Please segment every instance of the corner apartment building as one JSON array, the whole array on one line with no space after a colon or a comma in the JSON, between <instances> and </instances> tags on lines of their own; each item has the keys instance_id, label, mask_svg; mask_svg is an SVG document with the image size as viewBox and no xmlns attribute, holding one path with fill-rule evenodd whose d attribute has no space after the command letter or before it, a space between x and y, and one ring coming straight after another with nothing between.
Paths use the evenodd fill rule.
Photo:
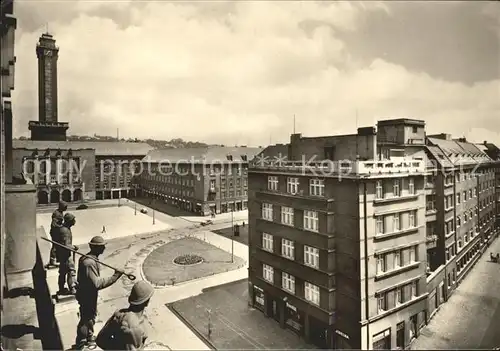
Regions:
<instances>
[{"instance_id":1,"label":"corner apartment building","mask_svg":"<svg viewBox=\"0 0 500 351\"><path fill-rule=\"evenodd\" d=\"M495 145L495 144L484 141L483 144L478 145L478 147L483 148L483 151L488 154L491 159L496 161L495 174L495 187L496 209L496 235L500 235L500 144Z\"/></svg>"},{"instance_id":2,"label":"corner apartment building","mask_svg":"<svg viewBox=\"0 0 500 351\"><path fill-rule=\"evenodd\" d=\"M61 200L69 202L75 202L87 200L117 199L123 197L136 197L137 190L133 184L134 171L145 155L153 148L146 143L74 141L14 140L13 160L15 174L21 175L25 171L37 189L37 205L56 204Z\"/></svg>"},{"instance_id":3,"label":"corner apartment building","mask_svg":"<svg viewBox=\"0 0 500 351\"><path fill-rule=\"evenodd\" d=\"M357 134L311 138L306 138L298 134L292 135L289 145L270 146L252 162L249 173L249 303L285 328L289 328L321 348L354 349L380 349L405 348L426 322L427 299L426 278L426 249L424 179L426 168L423 149L425 138L424 124L420 121L406 119L379 123L384 131L379 145L375 128L359 128ZM412 146L404 148L410 138ZM393 138L391 130L398 131ZM287 152L280 155L276 149Z\"/></svg>"},{"instance_id":4,"label":"corner apartment building","mask_svg":"<svg viewBox=\"0 0 500 351\"><path fill-rule=\"evenodd\" d=\"M150 151L142 160L142 165L138 178L138 186L143 194L161 199L167 203L192 212L204 215L223 213L247 209L248 175L248 162L257 154L263 150L261 148L239 147L208 147L204 148L160 149Z\"/></svg>"}]
</instances>

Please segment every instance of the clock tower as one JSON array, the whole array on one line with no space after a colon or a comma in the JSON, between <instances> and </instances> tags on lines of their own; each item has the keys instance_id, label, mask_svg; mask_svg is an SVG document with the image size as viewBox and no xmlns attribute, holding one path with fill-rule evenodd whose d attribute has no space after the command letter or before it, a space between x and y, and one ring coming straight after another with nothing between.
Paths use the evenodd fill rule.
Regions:
<instances>
[{"instance_id":1,"label":"clock tower","mask_svg":"<svg viewBox=\"0 0 500 351\"><path fill-rule=\"evenodd\" d=\"M68 123L58 122L58 104L57 81L57 64L59 49L55 44L55 40L51 34L45 33L40 37L36 47L36 52L38 60L38 89L39 111L39 121L29 121L29 128L31 131L31 140L46 140L61 141L66 140L66 132L69 127Z\"/></svg>"}]
</instances>

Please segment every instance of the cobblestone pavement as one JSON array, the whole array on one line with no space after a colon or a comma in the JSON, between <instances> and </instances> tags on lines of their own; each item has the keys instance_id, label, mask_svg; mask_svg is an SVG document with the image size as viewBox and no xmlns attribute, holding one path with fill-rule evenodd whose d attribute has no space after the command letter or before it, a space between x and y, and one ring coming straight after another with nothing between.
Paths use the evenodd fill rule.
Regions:
<instances>
[{"instance_id":1,"label":"cobblestone pavement","mask_svg":"<svg viewBox=\"0 0 500 351\"><path fill-rule=\"evenodd\" d=\"M412 343L411 348L415 350L436 349L490 349L500 346L500 264L489 262L489 252L500 252L500 239L496 239L491 245L452 295L448 302L443 305L428 325L422 331L420 336Z\"/></svg>"},{"instance_id":2,"label":"cobblestone pavement","mask_svg":"<svg viewBox=\"0 0 500 351\"><path fill-rule=\"evenodd\" d=\"M282 329L276 321L270 318L266 318L263 313L248 306L248 279L207 289L203 294L175 302L170 306L178 313L194 328L208 339L208 320L210 314L211 334L209 340L217 350L284 349L316 349L315 346L305 343L304 340L290 330Z\"/></svg>"},{"instance_id":3,"label":"cobblestone pavement","mask_svg":"<svg viewBox=\"0 0 500 351\"><path fill-rule=\"evenodd\" d=\"M244 260L238 257L232 258L230 253L207 243L197 238L188 237L167 243L157 248L148 255L143 264L143 269L144 277L150 282L155 285L172 285L172 278L175 284L216 274L240 268L245 264ZM182 266L173 262L178 257L185 254L197 255L204 260L199 263L186 266Z\"/></svg>"}]
</instances>

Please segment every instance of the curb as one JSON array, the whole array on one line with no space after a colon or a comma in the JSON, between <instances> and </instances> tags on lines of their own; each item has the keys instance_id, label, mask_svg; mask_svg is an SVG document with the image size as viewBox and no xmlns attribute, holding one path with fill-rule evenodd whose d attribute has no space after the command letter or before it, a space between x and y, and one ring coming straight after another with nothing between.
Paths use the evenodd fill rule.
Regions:
<instances>
[{"instance_id":1,"label":"curb","mask_svg":"<svg viewBox=\"0 0 500 351\"><path fill-rule=\"evenodd\" d=\"M166 306L182 323L183 323L202 341L212 350L217 350L217 349L213 343L201 332L195 327L187 321L187 319L178 312L175 308L172 303L166 304Z\"/></svg>"}]
</instances>

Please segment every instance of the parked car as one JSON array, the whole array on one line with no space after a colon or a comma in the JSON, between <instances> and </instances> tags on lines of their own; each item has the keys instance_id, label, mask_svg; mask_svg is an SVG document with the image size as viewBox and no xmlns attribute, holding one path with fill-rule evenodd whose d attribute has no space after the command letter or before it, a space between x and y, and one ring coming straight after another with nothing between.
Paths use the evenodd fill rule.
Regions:
<instances>
[{"instance_id":1,"label":"parked car","mask_svg":"<svg viewBox=\"0 0 500 351\"><path fill-rule=\"evenodd\" d=\"M204 226L213 224L213 221L211 220L207 220L200 223L203 227Z\"/></svg>"},{"instance_id":2,"label":"parked car","mask_svg":"<svg viewBox=\"0 0 500 351\"><path fill-rule=\"evenodd\" d=\"M82 204L78 206L77 206L76 210L83 210L88 209L88 206L86 204Z\"/></svg>"},{"instance_id":3,"label":"parked car","mask_svg":"<svg viewBox=\"0 0 500 351\"><path fill-rule=\"evenodd\" d=\"M141 213L146 214L148 213L147 209L143 208L140 210Z\"/></svg>"}]
</instances>

